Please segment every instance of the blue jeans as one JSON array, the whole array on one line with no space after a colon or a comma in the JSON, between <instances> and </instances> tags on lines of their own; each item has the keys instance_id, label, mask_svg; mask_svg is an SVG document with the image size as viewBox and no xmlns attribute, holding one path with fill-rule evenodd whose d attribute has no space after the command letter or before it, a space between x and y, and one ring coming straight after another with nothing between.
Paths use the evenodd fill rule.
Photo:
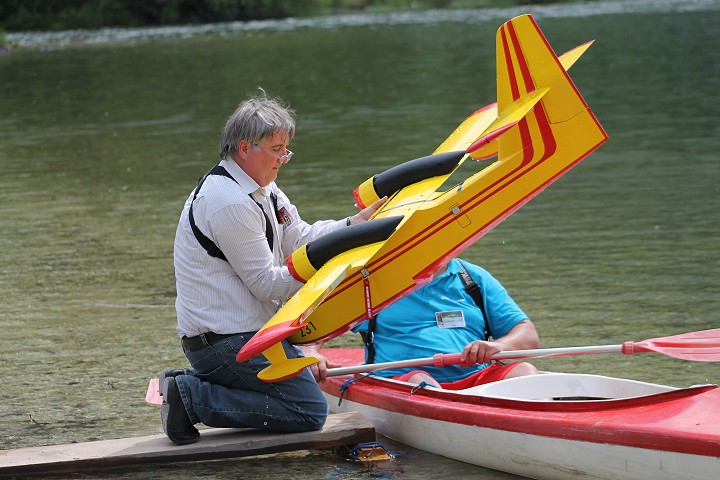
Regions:
<instances>
[{"instance_id":1,"label":"blue jeans","mask_svg":"<svg viewBox=\"0 0 720 480\"><path fill-rule=\"evenodd\" d=\"M184 348L185 354L194 369L174 378L191 422L196 423L200 422L208 426L234 428L259 428L283 432L302 432L322 429L328 413L327 403L309 369L304 369L300 374L285 380L270 383L257 379L258 372L270 364L263 355L258 355L245 362L236 362L236 354L252 336L254 332L236 334L213 345L206 344L205 348L195 351ZM296 358L303 355L299 349L286 341L282 341L287 358Z\"/></svg>"}]
</instances>

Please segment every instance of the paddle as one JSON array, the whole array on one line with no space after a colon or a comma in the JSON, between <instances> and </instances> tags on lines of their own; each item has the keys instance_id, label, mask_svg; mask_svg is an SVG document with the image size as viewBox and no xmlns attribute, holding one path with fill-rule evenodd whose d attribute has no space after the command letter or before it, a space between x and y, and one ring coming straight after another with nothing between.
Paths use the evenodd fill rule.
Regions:
<instances>
[{"instance_id":1,"label":"paddle","mask_svg":"<svg viewBox=\"0 0 720 480\"><path fill-rule=\"evenodd\" d=\"M720 361L720 329L706 330L681 334L673 336L650 339L639 342L628 341L618 345L553 348L507 351L497 353L492 358L496 360L531 358L540 358L607 353L620 353L631 355L636 353L653 352L688 361L713 362ZM397 368L427 366L442 367L447 365L460 363L460 353L446 354L437 353L432 357L420 358L373 364L364 364L348 367L328 369L327 376L335 376Z\"/></svg>"}]
</instances>

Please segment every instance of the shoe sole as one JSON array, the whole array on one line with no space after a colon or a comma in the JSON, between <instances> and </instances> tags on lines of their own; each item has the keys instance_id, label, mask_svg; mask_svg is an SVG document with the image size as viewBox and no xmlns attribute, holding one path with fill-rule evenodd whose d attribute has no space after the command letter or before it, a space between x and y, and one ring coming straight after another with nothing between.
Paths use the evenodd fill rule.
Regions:
<instances>
[{"instance_id":1,"label":"shoe sole","mask_svg":"<svg viewBox=\"0 0 720 480\"><path fill-rule=\"evenodd\" d=\"M169 415L170 404L164 399L169 398L167 394L170 388L171 380L174 388L177 388L174 377L168 377L161 387L163 398L163 402L161 408L161 421L164 433L174 443L178 445L186 445L198 442L199 440L199 433L196 438L192 438L187 440L181 440L175 439L172 435L168 433L167 423L167 419Z\"/></svg>"}]
</instances>

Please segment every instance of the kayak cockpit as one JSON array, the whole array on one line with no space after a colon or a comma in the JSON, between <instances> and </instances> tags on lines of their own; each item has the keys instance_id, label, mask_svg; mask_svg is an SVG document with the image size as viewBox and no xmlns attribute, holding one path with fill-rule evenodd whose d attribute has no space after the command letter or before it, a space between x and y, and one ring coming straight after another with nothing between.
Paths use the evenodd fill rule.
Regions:
<instances>
[{"instance_id":1,"label":"kayak cockpit","mask_svg":"<svg viewBox=\"0 0 720 480\"><path fill-rule=\"evenodd\" d=\"M527 401L565 401L614 400L644 397L679 390L675 387L627 379L585 374L559 373L543 373L536 375L518 377L499 381L455 392L459 394L501 399Z\"/></svg>"}]
</instances>

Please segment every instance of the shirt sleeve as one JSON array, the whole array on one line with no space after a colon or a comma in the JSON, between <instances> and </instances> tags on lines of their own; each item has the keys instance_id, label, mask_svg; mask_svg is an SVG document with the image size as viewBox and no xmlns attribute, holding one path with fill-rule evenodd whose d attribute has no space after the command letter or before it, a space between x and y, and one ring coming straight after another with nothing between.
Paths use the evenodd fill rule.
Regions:
<instances>
[{"instance_id":1,"label":"shirt sleeve","mask_svg":"<svg viewBox=\"0 0 720 480\"><path fill-rule=\"evenodd\" d=\"M233 269L255 297L262 301L273 300L284 300L296 292L303 285L291 277L287 267L274 265L272 253L269 248L265 234L265 218L259 207L248 197L246 201L229 205L216 212L210 219L208 223L215 241L226 257Z\"/></svg>"},{"instance_id":2,"label":"shirt sleeve","mask_svg":"<svg viewBox=\"0 0 720 480\"><path fill-rule=\"evenodd\" d=\"M486 319L491 333L494 338L499 338L504 336L513 328L528 317L509 294L506 289L495 277L479 266L464 264L470 272L473 279L480 285L485 302L485 308L488 318Z\"/></svg>"}]
</instances>

